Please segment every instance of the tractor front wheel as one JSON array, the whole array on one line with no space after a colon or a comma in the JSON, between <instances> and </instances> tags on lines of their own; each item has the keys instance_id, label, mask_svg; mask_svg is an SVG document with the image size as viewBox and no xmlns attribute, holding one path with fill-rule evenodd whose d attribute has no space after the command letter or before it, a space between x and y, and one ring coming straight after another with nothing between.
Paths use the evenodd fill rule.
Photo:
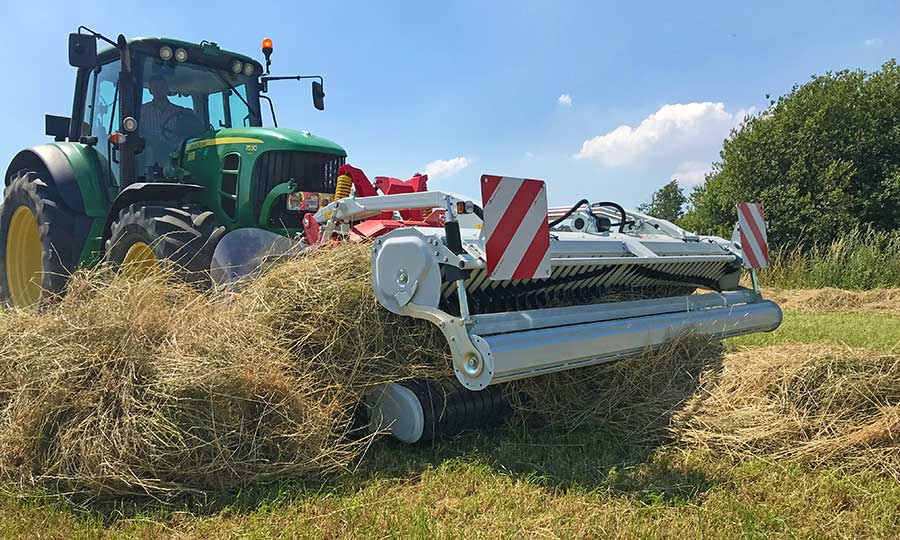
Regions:
<instances>
[{"instance_id":1,"label":"tractor front wheel","mask_svg":"<svg viewBox=\"0 0 900 540\"><path fill-rule=\"evenodd\" d=\"M194 208L178 208L133 204L121 211L117 220L112 224L110 238L106 241L105 259L121 272L138 277L145 275L162 262L169 264L176 275L185 280L202 286L209 284L209 269L213 253L219 241L226 231L216 220L212 212Z\"/></svg>"},{"instance_id":2,"label":"tractor front wheel","mask_svg":"<svg viewBox=\"0 0 900 540\"><path fill-rule=\"evenodd\" d=\"M40 307L63 293L68 279L76 264L83 243L75 238L75 219L71 211L64 207L51 187L34 173L23 171L14 176L7 187L0 213L0 303L19 308Z\"/></svg>"}]
</instances>

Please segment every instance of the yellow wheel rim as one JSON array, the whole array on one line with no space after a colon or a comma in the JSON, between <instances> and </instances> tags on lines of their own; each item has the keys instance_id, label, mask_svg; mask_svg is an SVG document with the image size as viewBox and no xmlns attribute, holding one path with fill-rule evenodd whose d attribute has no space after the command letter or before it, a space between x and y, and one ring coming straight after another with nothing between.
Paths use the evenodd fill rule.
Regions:
<instances>
[{"instance_id":1,"label":"yellow wheel rim","mask_svg":"<svg viewBox=\"0 0 900 540\"><path fill-rule=\"evenodd\" d=\"M43 259L43 251L39 226L35 217L30 208L21 205L14 213L10 223L6 241L6 272L10 298L15 307L27 307L32 306L40 300L42 289Z\"/></svg>"},{"instance_id":2,"label":"yellow wheel rim","mask_svg":"<svg viewBox=\"0 0 900 540\"><path fill-rule=\"evenodd\" d=\"M131 278L140 278L145 277L150 274L156 265L157 261L155 254L148 244L141 242L137 242L130 246L124 258L122 265L123 274Z\"/></svg>"}]
</instances>

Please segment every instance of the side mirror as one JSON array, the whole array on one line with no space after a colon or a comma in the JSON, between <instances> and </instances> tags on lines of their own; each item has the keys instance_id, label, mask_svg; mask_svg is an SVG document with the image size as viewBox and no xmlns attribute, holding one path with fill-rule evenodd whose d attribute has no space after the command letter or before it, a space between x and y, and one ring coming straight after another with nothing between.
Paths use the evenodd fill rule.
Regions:
<instances>
[{"instance_id":1,"label":"side mirror","mask_svg":"<svg viewBox=\"0 0 900 540\"><path fill-rule=\"evenodd\" d=\"M89 34L83 34L73 33L69 35L69 62L71 66L78 68L86 68L95 67L97 63L97 38Z\"/></svg>"},{"instance_id":2,"label":"side mirror","mask_svg":"<svg viewBox=\"0 0 900 540\"><path fill-rule=\"evenodd\" d=\"M317 110L324 110L324 99L325 95L322 83L318 81L312 81L312 94L314 106Z\"/></svg>"},{"instance_id":3,"label":"side mirror","mask_svg":"<svg viewBox=\"0 0 900 540\"><path fill-rule=\"evenodd\" d=\"M45 117L45 134L54 137L54 141L59 142L65 141L69 134L70 124L70 118L66 117L51 115L47 114Z\"/></svg>"}]
</instances>

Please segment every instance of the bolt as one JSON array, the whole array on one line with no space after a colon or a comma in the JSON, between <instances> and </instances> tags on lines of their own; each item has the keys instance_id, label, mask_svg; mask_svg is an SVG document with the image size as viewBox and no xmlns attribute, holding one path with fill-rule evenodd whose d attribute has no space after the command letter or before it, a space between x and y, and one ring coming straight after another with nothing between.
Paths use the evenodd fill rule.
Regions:
<instances>
[{"instance_id":1,"label":"bolt","mask_svg":"<svg viewBox=\"0 0 900 540\"><path fill-rule=\"evenodd\" d=\"M478 366L478 361L477 357L473 356L471 356L468 361L467 363L467 367L472 370L475 370Z\"/></svg>"},{"instance_id":2,"label":"bolt","mask_svg":"<svg viewBox=\"0 0 900 540\"><path fill-rule=\"evenodd\" d=\"M409 282L409 277L406 271L402 269L398 272L398 276L397 280L400 285L405 285Z\"/></svg>"}]
</instances>

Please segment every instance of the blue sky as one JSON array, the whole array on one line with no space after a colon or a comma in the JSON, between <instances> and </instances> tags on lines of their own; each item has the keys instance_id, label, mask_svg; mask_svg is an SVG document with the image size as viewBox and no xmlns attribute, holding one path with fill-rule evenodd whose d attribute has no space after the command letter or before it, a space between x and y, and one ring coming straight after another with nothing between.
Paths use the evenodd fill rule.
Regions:
<instances>
[{"instance_id":1,"label":"blue sky","mask_svg":"<svg viewBox=\"0 0 900 540\"><path fill-rule=\"evenodd\" d=\"M431 186L478 196L477 178L483 173L546 179L551 204L567 204L583 197L635 205L675 175L686 187L699 181L717 155L723 138L743 116L766 107L765 95L779 96L816 73L847 68L873 70L897 54L900 2L580 2L519 0L515 2L213 2L14 2L3 0L4 26L0 39L8 75L0 89L7 124L17 136L0 137L0 158L6 163L19 148L44 142L43 114L70 114L74 71L67 63L67 34L83 24L108 34L149 35L216 41L222 47L259 57L260 40L268 36L274 40L273 75L323 74L327 96L325 112L312 109L308 87L287 82L272 88L281 125L309 130L344 145L352 162L372 175L408 176L417 171L432 173Z\"/></svg>"}]
</instances>

